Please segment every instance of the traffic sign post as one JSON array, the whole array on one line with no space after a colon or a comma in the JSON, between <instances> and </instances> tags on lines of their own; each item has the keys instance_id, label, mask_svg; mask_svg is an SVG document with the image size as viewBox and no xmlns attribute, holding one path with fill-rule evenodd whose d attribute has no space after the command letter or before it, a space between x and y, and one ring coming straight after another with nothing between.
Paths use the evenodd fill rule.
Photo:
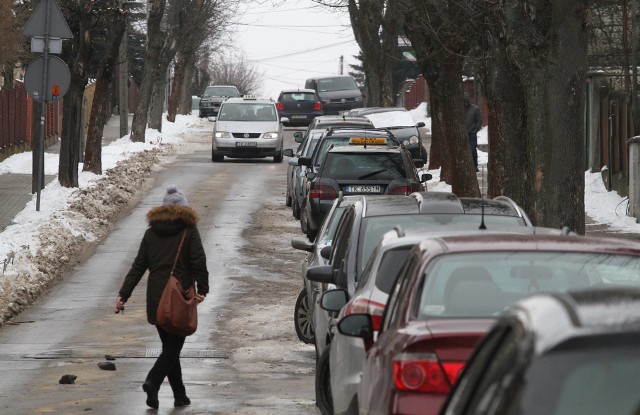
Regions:
<instances>
[{"instance_id":1,"label":"traffic sign post","mask_svg":"<svg viewBox=\"0 0 640 415\"><path fill-rule=\"evenodd\" d=\"M61 53L61 39L67 39L73 36L58 6L54 0L41 0L34 13L29 19L23 29L23 35L32 36L32 52L43 52L42 56L35 59L29 64L25 77L25 87L29 95L36 101L41 102L40 137L38 144L39 153L37 163L34 162L33 173L36 177L37 189L36 210L40 211L40 193L44 186L44 152L45 130L46 104L54 101L65 94L70 84L70 74L68 68L60 58L54 56L50 58L49 53Z\"/></svg>"}]
</instances>

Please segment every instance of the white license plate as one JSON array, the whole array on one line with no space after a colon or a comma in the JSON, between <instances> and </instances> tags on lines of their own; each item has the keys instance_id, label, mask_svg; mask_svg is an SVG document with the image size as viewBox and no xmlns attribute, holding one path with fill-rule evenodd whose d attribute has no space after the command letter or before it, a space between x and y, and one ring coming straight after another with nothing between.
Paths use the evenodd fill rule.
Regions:
<instances>
[{"instance_id":1,"label":"white license plate","mask_svg":"<svg viewBox=\"0 0 640 415\"><path fill-rule=\"evenodd\" d=\"M246 141L242 141L240 142L236 142L236 147L257 147L257 142L253 142L249 141L245 142Z\"/></svg>"},{"instance_id":2,"label":"white license plate","mask_svg":"<svg viewBox=\"0 0 640 415\"><path fill-rule=\"evenodd\" d=\"M348 185L350 186L345 186L345 191L348 193L380 193L381 189L379 185Z\"/></svg>"},{"instance_id":3,"label":"white license plate","mask_svg":"<svg viewBox=\"0 0 640 415\"><path fill-rule=\"evenodd\" d=\"M292 115L291 118L300 119L305 119L308 117L305 115Z\"/></svg>"}]
</instances>

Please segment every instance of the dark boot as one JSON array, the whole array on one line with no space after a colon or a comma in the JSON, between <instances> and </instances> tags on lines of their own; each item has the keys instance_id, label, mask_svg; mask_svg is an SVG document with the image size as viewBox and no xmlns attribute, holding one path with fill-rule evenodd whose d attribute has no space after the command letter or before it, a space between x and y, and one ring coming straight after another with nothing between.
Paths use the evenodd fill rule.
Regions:
<instances>
[{"instance_id":1,"label":"dark boot","mask_svg":"<svg viewBox=\"0 0 640 415\"><path fill-rule=\"evenodd\" d=\"M145 381L142 386L143 390L147 395L146 404L150 407L156 409L159 407L158 394L158 390L150 381Z\"/></svg>"},{"instance_id":2,"label":"dark boot","mask_svg":"<svg viewBox=\"0 0 640 415\"><path fill-rule=\"evenodd\" d=\"M185 395L184 397L176 398L174 400L174 407L180 407L189 406L191 403L190 399Z\"/></svg>"}]
</instances>

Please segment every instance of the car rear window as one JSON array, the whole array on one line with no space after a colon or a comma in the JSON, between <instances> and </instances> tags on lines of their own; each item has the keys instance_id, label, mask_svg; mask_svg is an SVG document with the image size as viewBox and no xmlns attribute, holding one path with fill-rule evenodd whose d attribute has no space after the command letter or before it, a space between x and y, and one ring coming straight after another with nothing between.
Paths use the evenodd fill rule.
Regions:
<instances>
[{"instance_id":1,"label":"car rear window","mask_svg":"<svg viewBox=\"0 0 640 415\"><path fill-rule=\"evenodd\" d=\"M517 407L518 411L508 412L523 415L545 414L556 415L608 414L627 415L636 415L640 406L640 396L637 391L637 386L640 382L640 351L634 346L636 339L626 339L628 344L609 345L601 343L558 353L552 353L534 361L527 373L526 382L519 384L525 392L511 395L522 398L511 400L513 407Z\"/></svg>"},{"instance_id":2,"label":"car rear window","mask_svg":"<svg viewBox=\"0 0 640 415\"><path fill-rule=\"evenodd\" d=\"M536 293L545 292L565 292L570 290L597 289L617 287L640 287L640 257L633 257L625 255L594 253L505 251L507 252L483 252L450 254L436 259L426 272L420 291L421 298L418 312L419 318L436 317L489 317L496 316L506 308L520 299Z\"/></svg>"},{"instance_id":3,"label":"car rear window","mask_svg":"<svg viewBox=\"0 0 640 415\"><path fill-rule=\"evenodd\" d=\"M283 93L280 99L278 100L284 102L307 101L316 101L315 95L312 93L308 93L297 92L293 93Z\"/></svg>"},{"instance_id":4,"label":"car rear window","mask_svg":"<svg viewBox=\"0 0 640 415\"><path fill-rule=\"evenodd\" d=\"M389 250L382 257L376 276L375 284L382 292L389 294L399 271L408 254L412 247L412 245L400 248Z\"/></svg>"},{"instance_id":5,"label":"car rear window","mask_svg":"<svg viewBox=\"0 0 640 415\"><path fill-rule=\"evenodd\" d=\"M354 79L350 77L338 77L336 78L331 78L319 79L317 82L318 87L318 91L323 92L331 91L350 90L358 90L357 86Z\"/></svg>"},{"instance_id":6,"label":"car rear window","mask_svg":"<svg viewBox=\"0 0 640 415\"><path fill-rule=\"evenodd\" d=\"M348 180L389 180L407 178L401 153L380 153L376 152L366 153L337 153L329 152L323 164L320 173L321 177Z\"/></svg>"}]
</instances>

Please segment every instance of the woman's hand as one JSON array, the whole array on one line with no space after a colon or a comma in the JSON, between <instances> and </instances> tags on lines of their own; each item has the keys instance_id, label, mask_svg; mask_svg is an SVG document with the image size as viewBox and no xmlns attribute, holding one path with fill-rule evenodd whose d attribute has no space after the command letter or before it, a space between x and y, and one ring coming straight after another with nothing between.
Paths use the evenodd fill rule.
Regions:
<instances>
[{"instance_id":1,"label":"woman's hand","mask_svg":"<svg viewBox=\"0 0 640 415\"><path fill-rule=\"evenodd\" d=\"M195 297L196 301L199 303L203 302L205 298L205 295L197 294L196 292Z\"/></svg>"},{"instance_id":2,"label":"woman's hand","mask_svg":"<svg viewBox=\"0 0 640 415\"><path fill-rule=\"evenodd\" d=\"M120 296L117 296L115 303L114 313L118 314L120 311L124 311L124 303L125 303Z\"/></svg>"}]
</instances>

